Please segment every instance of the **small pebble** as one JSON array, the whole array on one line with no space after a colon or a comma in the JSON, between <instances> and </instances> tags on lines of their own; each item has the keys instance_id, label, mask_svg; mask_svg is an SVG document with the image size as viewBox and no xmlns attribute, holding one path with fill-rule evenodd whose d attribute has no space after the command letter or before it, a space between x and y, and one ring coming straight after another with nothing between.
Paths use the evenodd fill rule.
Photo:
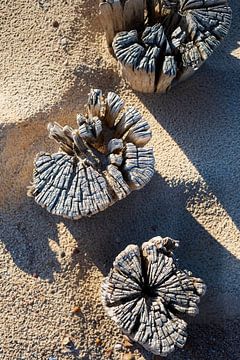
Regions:
<instances>
[{"instance_id":1,"label":"small pebble","mask_svg":"<svg viewBox=\"0 0 240 360\"><path fill-rule=\"evenodd\" d=\"M100 346L102 344L102 340L99 338L97 338L95 342L97 346Z\"/></svg>"},{"instance_id":2,"label":"small pebble","mask_svg":"<svg viewBox=\"0 0 240 360\"><path fill-rule=\"evenodd\" d=\"M74 306L76 307L73 307L71 312L74 314L76 314L80 312L81 310L79 306Z\"/></svg>"},{"instance_id":3,"label":"small pebble","mask_svg":"<svg viewBox=\"0 0 240 360\"><path fill-rule=\"evenodd\" d=\"M60 43L64 50L66 50L68 46L69 43L66 37L62 37L64 38L61 38Z\"/></svg>"},{"instance_id":4,"label":"small pebble","mask_svg":"<svg viewBox=\"0 0 240 360\"><path fill-rule=\"evenodd\" d=\"M77 246L73 251L73 255L76 255L80 253L80 250Z\"/></svg>"},{"instance_id":5,"label":"small pebble","mask_svg":"<svg viewBox=\"0 0 240 360\"><path fill-rule=\"evenodd\" d=\"M59 22L55 20L56 21L53 21L52 25L54 28L58 28L59 26Z\"/></svg>"},{"instance_id":6,"label":"small pebble","mask_svg":"<svg viewBox=\"0 0 240 360\"><path fill-rule=\"evenodd\" d=\"M114 350L117 351L121 351L122 349L122 344L118 343L116 343L114 347Z\"/></svg>"}]
</instances>

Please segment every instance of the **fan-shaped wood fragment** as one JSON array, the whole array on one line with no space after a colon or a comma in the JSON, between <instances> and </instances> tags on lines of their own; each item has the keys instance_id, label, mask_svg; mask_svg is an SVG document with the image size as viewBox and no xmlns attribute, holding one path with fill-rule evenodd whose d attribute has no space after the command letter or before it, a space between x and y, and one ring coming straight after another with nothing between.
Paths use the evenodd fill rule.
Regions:
<instances>
[{"instance_id":1,"label":"fan-shaped wood fragment","mask_svg":"<svg viewBox=\"0 0 240 360\"><path fill-rule=\"evenodd\" d=\"M202 65L227 34L231 23L232 12L226 0L110 0L100 0L100 17L106 36L108 45L111 51L121 65L123 77L129 82L133 89L143 92L165 92L175 84L189 76Z\"/></svg>"},{"instance_id":2,"label":"fan-shaped wood fragment","mask_svg":"<svg viewBox=\"0 0 240 360\"><path fill-rule=\"evenodd\" d=\"M92 117L97 117L101 118L103 114L104 110L103 105L104 104L103 99L102 91L99 89L91 89L90 94L89 92L87 107L88 112L88 116L91 120Z\"/></svg>"},{"instance_id":3,"label":"fan-shaped wood fragment","mask_svg":"<svg viewBox=\"0 0 240 360\"><path fill-rule=\"evenodd\" d=\"M96 116L94 116L90 118L86 118L80 114L77 117L77 122L79 127L79 131L81 138L90 141L96 141L99 137L102 131L102 123L100 119Z\"/></svg>"},{"instance_id":4,"label":"fan-shaped wood fragment","mask_svg":"<svg viewBox=\"0 0 240 360\"><path fill-rule=\"evenodd\" d=\"M113 127L118 116L124 106L124 101L116 94L112 92L109 92L107 96L106 103L106 108L105 121L107 125L111 128Z\"/></svg>"},{"instance_id":5,"label":"fan-shaped wood fragment","mask_svg":"<svg viewBox=\"0 0 240 360\"><path fill-rule=\"evenodd\" d=\"M127 335L135 341L140 343L148 350L154 353L165 357L177 347L182 348L186 341L187 335L186 331L187 323L178 316L183 312L194 317L198 312L198 304L201 296L205 293L206 287L201 279L193 277L191 273L185 270L180 270L173 258L173 250L179 243L169 238L156 237L141 245L140 249L137 245L130 245L117 256L108 277L105 278L102 285L102 302L107 313Z\"/></svg>"},{"instance_id":6,"label":"fan-shaped wood fragment","mask_svg":"<svg viewBox=\"0 0 240 360\"><path fill-rule=\"evenodd\" d=\"M37 155L34 166L33 183L29 190L29 195L34 197L36 202L53 214L73 219L78 219L84 216L90 216L105 209L117 201L129 195L131 191L142 187L150 181L154 171L154 158L152 149L147 149L143 147L151 138L151 132L146 121L136 109L132 108L123 111L124 103L118 95L111 92L105 98L100 89L92 89L89 95L86 115L77 115L77 129L73 129L67 125L63 127L56 123L48 124L49 136L59 144L59 152L54 154L41 153Z\"/></svg>"},{"instance_id":7,"label":"fan-shaped wood fragment","mask_svg":"<svg viewBox=\"0 0 240 360\"><path fill-rule=\"evenodd\" d=\"M123 167L123 172L131 188L135 189L143 187L145 183L149 181L153 175L154 171L154 167L153 154L152 149L139 148L135 145L131 143L127 143L125 148L123 156L124 160Z\"/></svg>"}]
</instances>

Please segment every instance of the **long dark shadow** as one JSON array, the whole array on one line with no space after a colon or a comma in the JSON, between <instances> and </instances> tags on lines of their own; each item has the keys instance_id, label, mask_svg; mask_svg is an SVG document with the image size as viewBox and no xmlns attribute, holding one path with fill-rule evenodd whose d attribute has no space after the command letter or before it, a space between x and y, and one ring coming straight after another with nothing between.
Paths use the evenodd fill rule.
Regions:
<instances>
[{"instance_id":1,"label":"long dark shadow","mask_svg":"<svg viewBox=\"0 0 240 360\"><path fill-rule=\"evenodd\" d=\"M237 279L240 275L240 262L210 235L192 216L186 208L188 196L185 191L185 184L173 188L169 187L157 173L149 185L140 191L135 192L128 197L107 210L94 216L90 219L83 219L78 222L64 221L67 228L78 243L79 247L105 276L108 272L116 255L129 244L140 244L156 235L167 236L180 240L180 248L176 251L181 266L191 270L195 275L203 278L206 282L209 289L207 295L203 301L202 320L208 322L208 316L216 319L218 313L224 312L230 298L236 312L237 298L240 294L240 288L236 286L235 292L232 288L232 281L227 283L227 278L232 277ZM224 294L222 298L217 294ZM227 262L229 267L225 268ZM228 300L225 298L228 293Z\"/></svg>"},{"instance_id":2,"label":"long dark shadow","mask_svg":"<svg viewBox=\"0 0 240 360\"><path fill-rule=\"evenodd\" d=\"M152 114L185 153L188 158L197 169L234 221L236 225L240 228L240 194L238 190L240 174L240 123L239 119L240 107L240 60L234 56L234 50L240 47L240 6L238 1L230 1L233 11L233 19L232 26L228 35L223 43L197 72L192 78L181 84L165 95L153 94L136 94Z\"/></svg>"}]
</instances>

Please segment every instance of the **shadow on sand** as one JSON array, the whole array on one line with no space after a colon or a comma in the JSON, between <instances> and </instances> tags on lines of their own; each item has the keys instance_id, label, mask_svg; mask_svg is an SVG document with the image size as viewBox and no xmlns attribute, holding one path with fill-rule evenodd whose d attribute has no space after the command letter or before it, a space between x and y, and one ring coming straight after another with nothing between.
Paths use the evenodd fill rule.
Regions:
<instances>
[{"instance_id":1,"label":"shadow on sand","mask_svg":"<svg viewBox=\"0 0 240 360\"><path fill-rule=\"evenodd\" d=\"M240 130L240 123L239 119L240 109L240 59L234 56L234 50L240 50L240 6L238 1L229 1L233 11L233 19L230 31L225 41L196 73L193 77L171 90L168 94L160 96L156 94L136 94L156 119L183 151L191 162L197 169L235 223L240 228L240 193L235 190L239 188L240 168L240 142L239 138Z\"/></svg>"},{"instance_id":2,"label":"shadow on sand","mask_svg":"<svg viewBox=\"0 0 240 360\"><path fill-rule=\"evenodd\" d=\"M4 218L5 226L0 228L1 238L16 265L29 274L37 274L42 279L54 280L54 273L62 271L60 262L49 246L49 238L59 244L57 228L58 223L63 222L78 244L80 251L76 259L72 261L73 265L78 261L85 271L93 264L106 276L116 255L130 243L140 244L155 235L168 236L180 240L180 247L176 254L182 266L192 271L194 275L202 277L208 285L208 291L200 307L201 318L206 322L210 321L212 312L213 317L226 312L225 294L240 298L239 288L231 289L232 280L228 285L227 279L234 277L240 279L240 262L210 235L192 216L185 207L190 196L185 193L185 183L172 188L156 173L151 181L143 190L134 192L127 198L102 213L97 214L91 219L85 219L75 222L60 219L49 214L38 206L30 199L26 200L21 209ZM240 174L240 143L239 139L240 123L238 118L240 111L239 93L240 85L240 61L230 54L237 46L239 39L239 5L232 1L233 10L235 15L231 31L225 42L199 71L195 76L163 96L136 94L183 151L202 176L228 213L238 227L240 226L240 194L238 190ZM58 108L53 109L46 121L50 119L52 114L67 105L63 115L68 112L75 119L76 103L81 84L79 80L82 71L87 70L83 67L77 69L76 83L71 92L67 93ZM120 80L117 75L106 70L99 74L99 83L95 81L96 77L90 74L86 90L90 86L101 87L101 76L108 76L112 89L117 86ZM222 354L221 336L216 341L216 352L209 358L216 359ZM199 328L192 326L192 339L196 340ZM201 359L208 359L211 354L202 355ZM84 91L79 98L87 96ZM33 161L34 153L28 161ZM191 359L200 359L200 357L191 357ZM212 305L212 298L217 299ZM82 255L86 253L87 261ZM219 292L219 297L213 297ZM228 354L228 359L234 359ZM83 270L81 277L86 274ZM226 336L231 337L229 331Z\"/></svg>"}]
</instances>

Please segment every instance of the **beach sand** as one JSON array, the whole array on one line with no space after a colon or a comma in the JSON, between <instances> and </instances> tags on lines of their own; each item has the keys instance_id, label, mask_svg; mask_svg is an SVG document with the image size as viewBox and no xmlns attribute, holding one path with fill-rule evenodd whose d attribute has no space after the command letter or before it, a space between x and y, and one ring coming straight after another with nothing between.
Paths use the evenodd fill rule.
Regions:
<instances>
[{"instance_id":1,"label":"beach sand","mask_svg":"<svg viewBox=\"0 0 240 360\"><path fill-rule=\"evenodd\" d=\"M139 347L117 350L122 341L122 335L115 325L105 316L99 297L100 282L107 274L116 255L130 243L141 243L156 235L167 236L180 240L180 246L176 253L181 267L188 269L206 281L208 290L200 305L200 314L190 322L188 343L185 348L169 356L170 360L239 359L240 281L240 194L239 190L240 168L240 24L240 7L238 1L230 1L233 11L232 27L224 42L194 76L165 95L134 93L121 78L115 61L108 53L98 18L98 5L96 0L47 1L7 0L0 3L0 44L1 54L0 77L0 161L1 167L0 208L0 360L107 359L112 350L112 359L122 359L127 350L135 354L135 359L153 359ZM153 135L150 145L154 147L156 162L156 174L147 186L94 217L74 222L53 216L35 204L33 199L26 197L26 189L32 180L33 159L39 151L57 151L57 145L47 137L47 122L53 121L74 126L77 113L82 112L90 87L117 92L128 105L133 105L144 114L151 126ZM77 305L79 312L72 313Z\"/></svg>"}]
</instances>

